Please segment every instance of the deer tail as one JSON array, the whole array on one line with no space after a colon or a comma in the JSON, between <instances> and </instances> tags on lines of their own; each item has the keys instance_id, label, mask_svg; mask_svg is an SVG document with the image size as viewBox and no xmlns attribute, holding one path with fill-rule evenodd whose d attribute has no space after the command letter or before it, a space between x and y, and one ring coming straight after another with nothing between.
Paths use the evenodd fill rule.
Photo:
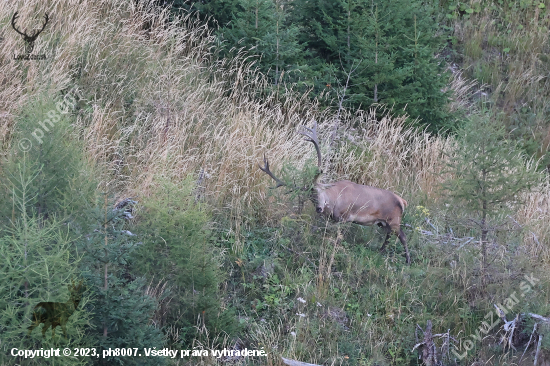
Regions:
<instances>
[{"instance_id":1,"label":"deer tail","mask_svg":"<svg viewBox=\"0 0 550 366\"><path fill-rule=\"evenodd\" d=\"M400 197L398 197L401 207L403 213L404 211L404 209L408 206L408 202L402 198Z\"/></svg>"}]
</instances>

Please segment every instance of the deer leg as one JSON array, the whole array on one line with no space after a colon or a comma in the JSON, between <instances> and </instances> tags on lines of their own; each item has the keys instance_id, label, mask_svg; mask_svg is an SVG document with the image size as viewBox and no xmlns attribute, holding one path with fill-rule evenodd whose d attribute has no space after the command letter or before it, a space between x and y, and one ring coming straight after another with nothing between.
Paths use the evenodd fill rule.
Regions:
<instances>
[{"instance_id":1,"label":"deer leg","mask_svg":"<svg viewBox=\"0 0 550 366\"><path fill-rule=\"evenodd\" d=\"M28 327L29 332L28 333L29 336L34 329L35 328L41 324L41 320L39 315L35 313L33 313L33 320L32 324Z\"/></svg>"},{"instance_id":2,"label":"deer leg","mask_svg":"<svg viewBox=\"0 0 550 366\"><path fill-rule=\"evenodd\" d=\"M40 321L39 320L35 318L33 322L28 328L28 335L32 334L31 333L34 329L35 328L40 325Z\"/></svg>"},{"instance_id":3,"label":"deer leg","mask_svg":"<svg viewBox=\"0 0 550 366\"><path fill-rule=\"evenodd\" d=\"M402 229L400 229L399 232L398 237L403 245L405 249L406 253L406 263L409 264L411 263L410 258L410 256L407 244L406 237Z\"/></svg>"},{"instance_id":4,"label":"deer leg","mask_svg":"<svg viewBox=\"0 0 550 366\"><path fill-rule=\"evenodd\" d=\"M384 226L384 230L386 231L386 236L382 246L379 250L380 252L384 252L385 250L385 248L389 240L391 233L391 228L388 226Z\"/></svg>"},{"instance_id":5,"label":"deer leg","mask_svg":"<svg viewBox=\"0 0 550 366\"><path fill-rule=\"evenodd\" d=\"M62 325L63 335L64 333L65 339L67 339L66 326L67 325Z\"/></svg>"}]
</instances>

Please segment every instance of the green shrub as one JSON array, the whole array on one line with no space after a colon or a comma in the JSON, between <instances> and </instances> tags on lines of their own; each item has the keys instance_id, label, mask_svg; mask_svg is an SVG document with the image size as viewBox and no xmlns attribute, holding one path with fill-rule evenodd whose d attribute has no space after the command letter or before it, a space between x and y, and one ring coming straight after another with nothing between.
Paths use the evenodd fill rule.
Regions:
<instances>
[{"instance_id":1,"label":"green shrub","mask_svg":"<svg viewBox=\"0 0 550 366\"><path fill-rule=\"evenodd\" d=\"M138 215L137 233L142 243L132 256L132 265L135 271L149 278L165 279L170 290L172 299L160 325L176 327L179 331L179 340L188 345L195 334L195 326L206 326L211 333L218 334L225 332L230 334L235 331L232 311L222 308L220 290L223 279L218 251L211 241L211 233L208 227L210 216L204 207L195 201L192 181L188 179L178 184L172 183L160 178L158 191L152 196L142 202L143 206Z\"/></svg>"}]
</instances>

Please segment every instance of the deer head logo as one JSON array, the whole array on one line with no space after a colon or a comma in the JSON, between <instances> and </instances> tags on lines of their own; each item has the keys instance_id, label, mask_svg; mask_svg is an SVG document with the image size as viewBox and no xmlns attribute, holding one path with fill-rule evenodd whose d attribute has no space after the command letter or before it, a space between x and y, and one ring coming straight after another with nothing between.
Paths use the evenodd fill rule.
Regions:
<instances>
[{"instance_id":1,"label":"deer head logo","mask_svg":"<svg viewBox=\"0 0 550 366\"><path fill-rule=\"evenodd\" d=\"M34 307L32 317L33 319L32 323L28 328L28 335L30 335L33 329L43 323L42 336L45 337L46 330L51 326L52 330L52 339L55 335L55 328L60 325L64 334L65 338L67 338L66 329L66 324L70 316L74 313L82 299L82 295L85 289L81 280L78 285L73 282L72 284L68 286L70 298L66 303L56 302L40 302Z\"/></svg>"},{"instance_id":2,"label":"deer head logo","mask_svg":"<svg viewBox=\"0 0 550 366\"><path fill-rule=\"evenodd\" d=\"M26 54L31 54L34 48L34 43L38 36L45 28L49 20L47 12L44 17L45 21L41 29L33 31L30 35L17 29L15 24L18 17L18 12L15 12L12 18L11 24L14 30L18 33L23 36L25 43Z\"/></svg>"}]
</instances>

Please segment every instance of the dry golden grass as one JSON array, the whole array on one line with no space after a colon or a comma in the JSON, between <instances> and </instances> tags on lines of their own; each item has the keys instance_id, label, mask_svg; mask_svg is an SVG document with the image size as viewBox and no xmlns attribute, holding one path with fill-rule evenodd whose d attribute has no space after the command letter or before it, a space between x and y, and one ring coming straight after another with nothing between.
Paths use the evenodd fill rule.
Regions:
<instances>
[{"instance_id":1,"label":"dry golden grass","mask_svg":"<svg viewBox=\"0 0 550 366\"><path fill-rule=\"evenodd\" d=\"M455 65L448 68L450 69L451 75L448 87L447 88L452 91L453 96L449 104L449 109L452 111L462 111L473 112L477 109L473 100L477 98L482 98L487 95L483 90L488 87L485 85L481 85L475 80L470 80L464 76L464 72Z\"/></svg>"},{"instance_id":2,"label":"dry golden grass","mask_svg":"<svg viewBox=\"0 0 550 366\"><path fill-rule=\"evenodd\" d=\"M536 191L526 194L526 198L525 203L517 213L517 217L519 222L526 227L527 231L523 241L524 250L532 258L536 258L541 262L546 264L550 263L550 248L548 244L550 241L550 187L546 183Z\"/></svg>"}]
</instances>

